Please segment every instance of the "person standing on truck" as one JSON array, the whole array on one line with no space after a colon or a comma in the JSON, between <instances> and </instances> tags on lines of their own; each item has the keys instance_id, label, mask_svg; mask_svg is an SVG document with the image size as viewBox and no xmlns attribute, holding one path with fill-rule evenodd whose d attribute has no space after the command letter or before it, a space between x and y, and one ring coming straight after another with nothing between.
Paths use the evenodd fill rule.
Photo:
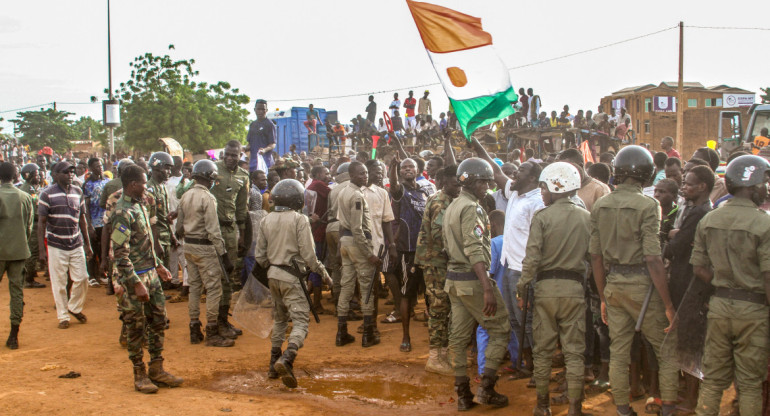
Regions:
<instances>
[{"instance_id":1,"label":"person standing on truck","mask_svg":"<svg viewBox=\"0 0 770 416\"><path fill-rule=\"evenodd\" d=\"M255 103L255 113L258 119L250 124L247 136L247 141L250 146L250 155L249 172L257 170L257 156L258 154L263 156L265 163L268 168L274 165L273 156L273 151L276 145L275 136L276 138L276 129L274 124L266 117L267 109L267 102L263 99L257 99Z\"/></svg>"}]
</instances>

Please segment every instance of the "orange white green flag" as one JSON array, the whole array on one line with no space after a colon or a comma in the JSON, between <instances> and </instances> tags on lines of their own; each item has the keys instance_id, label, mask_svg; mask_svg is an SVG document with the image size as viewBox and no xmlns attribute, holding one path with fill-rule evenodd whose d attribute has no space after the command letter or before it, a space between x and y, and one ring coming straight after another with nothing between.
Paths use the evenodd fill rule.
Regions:
<instances>
[{"instance_id":1,"label":"orange white green flag","mask_svg":"<svg viewBox=\"0 0 770 416\"><path fill-rule=\"evenodd\" d=\"M508 70L494 49L491 35L482 29L481 19L440 6L428 3L406 0L429 57L430 58L457 117L464 135L468 138L479 127L493 123L514 113L513 103L517 101L518 97L511 84Z\"/></svg>"}]
</instances>

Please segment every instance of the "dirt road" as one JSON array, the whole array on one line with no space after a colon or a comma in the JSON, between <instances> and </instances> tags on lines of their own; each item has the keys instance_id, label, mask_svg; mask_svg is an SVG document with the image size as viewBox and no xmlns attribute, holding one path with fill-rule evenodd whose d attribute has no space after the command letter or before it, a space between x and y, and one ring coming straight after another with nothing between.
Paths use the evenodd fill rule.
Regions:
<instances>
[{"instance_id":1,"label":"dirt road","mask_svg":"<svg viewBox=\"0 0 770 416\"><path fill-rule=\"evenodd\" d=\"M134 391L131 366L126 351L118 343L119 328L114 297L105 295L104 288L90 288L84 312L88 317L88 324L79 324L74 318L69 329L59 330L51 290L46 289L25 290L25 310L19 338L20 349L13 351L0 346L0 415L82 415L87 414L208 415L225 413L296 416L321 414L358 415L391 415L397 410L424 415L443 415L456 413L452 378L425 373L423 367L428 353L427 328L420 322L412 323L413 352L407 354L399 352L401 324L379 324L383 339L380 345L364 350L360 345L360 334L356 334L356 343L340 348L335 347L336 319L329 315L322 315L320 324L311 321L310 334L295 363L300 388L289 390L278 381L265 379L269 358L270 342L246 332L232 348L213 348L189 344L187 303L167 304L171 327L166 331L164 356L166 369L186 380L183 388L161 389L156 395L143 395ZM512 405L500 410L478 408L468 414L530 415L535 401L534 390L525 388L526 380L510 381L502 376L497 388L509 397ZM585 407L596 415L615 415L610 395L606 393L588 399ZM5 278L0 285L0 335L4 341L8 331L8 288ZM82 376L73 380L58 377L71 371L79 372ZM632 403L640 415L644 413L644 401ZM566 415L566 406L553 407L554 414ZM380 311L388 311L392 308L380 301ZM360 322L352 322L350 327L353 332Z\"/></svg>"}]
</instances>

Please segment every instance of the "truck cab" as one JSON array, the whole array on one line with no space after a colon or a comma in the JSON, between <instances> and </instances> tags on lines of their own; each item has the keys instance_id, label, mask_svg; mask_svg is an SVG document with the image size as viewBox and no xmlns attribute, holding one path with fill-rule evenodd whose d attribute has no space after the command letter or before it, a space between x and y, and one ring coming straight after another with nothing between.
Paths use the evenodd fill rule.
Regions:
<instances>
[{"instance_id":1,"label":"truck cab","mask_svg":"<svg viewBox=\"0 0 770 416\"><path fill-rule=\"evenodd\" d=\"M744 131L740 111L721 111L720 114L718 143L719 143L720 156L725 160L731 154L736 151L743 150L757 154L758 149L755 145L755 138L760 135L761 128L770 128L770 104L753 104L749 110L748 121ZM764 143L760 145L768 145Z\"/></svg>"}]
</instances>

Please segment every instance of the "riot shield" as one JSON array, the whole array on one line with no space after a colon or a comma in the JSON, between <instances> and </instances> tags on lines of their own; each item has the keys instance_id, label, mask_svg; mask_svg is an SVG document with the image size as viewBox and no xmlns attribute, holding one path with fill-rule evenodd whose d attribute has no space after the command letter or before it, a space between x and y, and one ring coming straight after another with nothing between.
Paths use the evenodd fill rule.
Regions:
<instances>
[{"instance_id":1,"label":"riot shield","mask_svg":"<svg viewBox=\"0 0 770 416\"><path fill-rule=\"evenodd\" d=\"M250 274L243 288L233 311L233 318L239 325L263 339L269 336L273 326L273 301L269 289L255 278L253 274Z\"/></svg>"},{"instance_id":2,"label":"riot shield","mask_svg":"<svg viewBox=\"0 0 770 416\"><path fill-rule=\"evenodd\" d=\"M708 304L714 287L693 276L677 310L674 322L674 329L667 334L661 346L661 358L679 367L682 371L686 372L699 379L703 380L702 361L706 336Z\"/></svg>"}]
</instances>

